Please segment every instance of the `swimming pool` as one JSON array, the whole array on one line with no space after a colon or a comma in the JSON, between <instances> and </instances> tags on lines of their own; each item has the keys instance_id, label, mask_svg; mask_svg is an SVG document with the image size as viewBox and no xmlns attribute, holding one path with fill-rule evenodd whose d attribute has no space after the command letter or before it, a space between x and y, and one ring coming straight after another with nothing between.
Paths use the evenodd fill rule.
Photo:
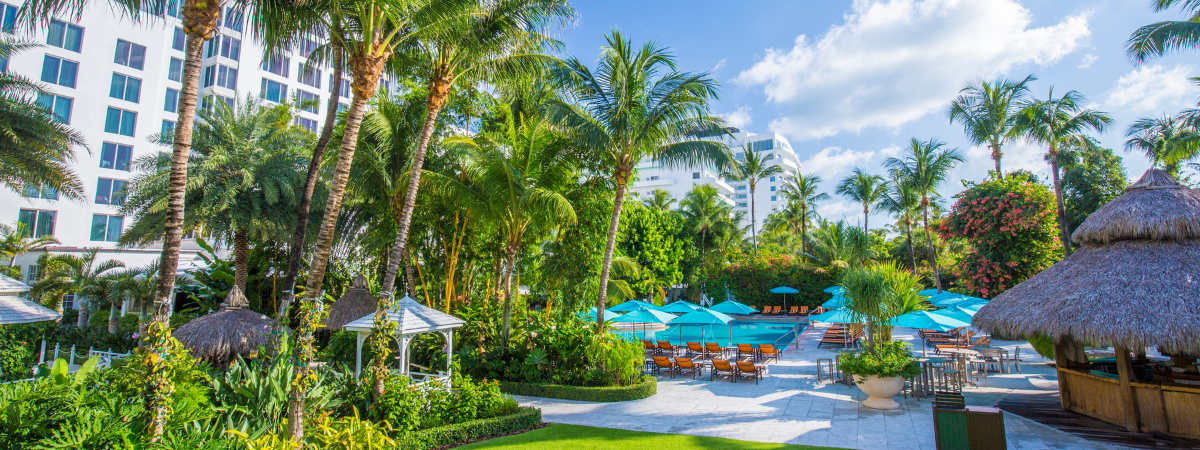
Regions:
<instances>
[{"instance_id":1,"label":"swimming pool","mask_svg":"<svg viewBox=\"0 0 1200 450\"><path fill-rule=\"evenodd\" d=\"M727 325L708 326L690 325L681 325L669 326L664 330L646 330L644 334L642 329L619 331L621 335L630 336L639 340L666 340L675 345L686 345L686 342L715 342L727 346L731 341L730 333L732 330L732 343L755 344L773 344L783 346L791 343L808 326L807 322L735 321Z\"/></svg>"}]
</instances>

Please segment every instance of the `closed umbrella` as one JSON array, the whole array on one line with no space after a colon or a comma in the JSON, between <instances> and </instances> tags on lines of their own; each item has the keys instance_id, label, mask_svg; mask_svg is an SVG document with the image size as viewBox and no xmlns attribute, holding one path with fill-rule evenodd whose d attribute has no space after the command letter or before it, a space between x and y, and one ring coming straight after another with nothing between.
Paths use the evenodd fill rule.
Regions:
<instances>
[{"instance_id":1,"label":"closed umbrella","mask_svg":"<svg viewBox=\"0 0 1200 450\"><path fill-rule=\"evenodd\" d=\"M686 301L678 301L660 308L659 311L673 313L686 313L698 310L704 308Z\"/></svg>"},{"instance_id":2,"label":"closed umbrella","mask_svg":"<svg viewBox=\"0 0 1200 450\"><path fill-rule=\"evenodd\" d=\"M888 323L892 326L941 331L946 331L957 328L968 326L970 324L954 318L925 311L919 311L895 317ZM926 354L926 349L922 341L922 350L923 358Z\"/></svg>"},{"instance_id":3,"label":"closed umbrella","mask_svg":"<svg viewBox=\"0 0 1200 450\"><path fill-rule=\"evenodd\" d=\"M752 308L739 302L732 300L728 300L718 304L708 309L708 310L725 314L739 314L748 315L757 311Z\"/></svg>"},{"instance_id":4,"label":"closed umbrella","mask_svg":"<svg viewBox=\"0 0 1200 450\"><path fill-rule=\"evenodd\" d=\"M641 307L636 310L620 316L614 319L613 322L643 323L643 339L645 339L646 333L645 324L652 323L665 324L677 318L671 314L643 307Z\"/></svg>"},{"instance_id":5,"label":"closed umbrella","mask_svg":"<svg viewBox=\"0 0 1200 450\"><path fill-rule=\"evenodd\" d=\"M703 325L715 325L722 324L730 326L730 346L732 346L732 333L731 324L735 319L721 312L710 309L703 309L682 315L672 321L672 325L684 325L688 324L695 325L701 325L701 335L703 338ZM730 301L721 303L729 303Z\"/></svg>"},{"instance_id":6,"label":"closed umbrella","mask_svg":"<svg viewBox=\"0 0 1200 450\"><path fill-rule=\"evenodd\" d=\"M771 293L782 294L783 296L783 308L786 312L787 309L786 296L788 294L797 294L800 292L798 290L787 286L781 286L769 290Z\"/></svg>"},{"instance_id":7,"label":"closed umbrella","mask_svg":"<svg viewBox=\"0 0 1200 450\"><path fill-rule=\"evenodd\" d=\"M606 311L627 312L632 312L637 310L640 308L644 308L652 310L657 310L660 308L653 304L636 300L632 300L620 304L606 310Z\"/></svg>"}]
</instances>

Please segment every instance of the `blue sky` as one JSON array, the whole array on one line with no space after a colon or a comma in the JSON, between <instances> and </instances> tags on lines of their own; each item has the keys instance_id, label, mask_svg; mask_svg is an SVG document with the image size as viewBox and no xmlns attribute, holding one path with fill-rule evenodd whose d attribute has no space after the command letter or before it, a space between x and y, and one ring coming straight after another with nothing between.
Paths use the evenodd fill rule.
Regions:
<instances>
[{"instance_id":1,"label":"blue sky","mask_svg":"<svg viewBox=\"0 0 1200 450\"><path fill-rule=\"evenodd\" d=\"M1044 98L1052 85L1056 91L1077 90L1087 96L1092 107L1111 113L1115 126L1097 138L1124 158L1129 177L1137 178L1149 165L1144 155L1123 152L1124 130L1138 117L1171 114L1196 104L1200 89L1186 79L1197 74L1196 53L1175 54L1136 67L1123 56L1123 43L1138 26L1161 20L1181 20L1179 11L1152 13L1149 0L777 0L771 1L579 0L574 5L580 15L576 24L561 35L571 55L589 63L595 60L607 32L615 27L636 43L653 40L673 49L684 71L710 71L722 86L721 98L712 109L743 129L755 133L775 131L787 137L801 158L804 172L821 174L828 192L856 166L882 175L881 162L907 145L910 138L940 138L968 158L942 192L950 196L962 189L959 179L982 180L992 163L984 149L972 146L958 125L949 125L944 107L970 79L1037 76L1032 88L1036 96ZM1017 141L1005 147L1004 169L1025 168L1047 177L1050 170L1041 158L1045 150ZM818 208L823 217L861 223L861 207L837 196Z\"/></svg>"}]
</instances>

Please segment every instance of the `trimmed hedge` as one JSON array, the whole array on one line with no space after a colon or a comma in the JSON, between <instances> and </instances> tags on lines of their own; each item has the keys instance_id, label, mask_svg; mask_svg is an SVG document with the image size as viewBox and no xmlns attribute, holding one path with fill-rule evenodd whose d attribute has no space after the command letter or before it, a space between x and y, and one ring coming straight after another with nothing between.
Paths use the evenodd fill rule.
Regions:
<instances>
[{"instance_id":1,"label":"trimmed hedge","mask_svg":"<svg viewBox=\"0 0 1200 450\"><path fill-rule=\"evenodd\" d=\"M559 399L600 402L615 402L635 400L649 397L655 395L657 391L657 379L651 375L643 375L639 382L628 386L598 387L590 387L532 383L524 383L500 381L500 391L506 394Z\"/></svg>"},{"instance_id":2,"label":"trimmed hedge","mask_svg":"<svg viewBox=\"0 0 1200 450\"><path fill-rule=\"evenodd\" d=\"M412 432L397 438L394 448L405 450L426 450L462 444L490 437L512 433L537 427L541 424L541 413L540 409L529 407L520 407L517 412L509 415L491 418L475 420L467 422Z\"/></svg>"}]
</instances>

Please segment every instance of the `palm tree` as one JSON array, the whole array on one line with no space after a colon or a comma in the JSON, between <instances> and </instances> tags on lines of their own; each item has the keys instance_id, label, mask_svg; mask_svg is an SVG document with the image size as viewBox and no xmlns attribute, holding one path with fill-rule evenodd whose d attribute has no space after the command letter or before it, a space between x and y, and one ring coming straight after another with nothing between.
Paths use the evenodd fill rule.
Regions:
<instances>
[{"instance_id":1,"label":"palm tree","mask_svg":"<svg viewBox=\"0 0 1200 450\"><path fill-rule=\"evenodd\" d=\"M901 173L893 169L891 182L887 184L887 190L880 202L880 206L886 210L896 215L899 224L904 228L909 249L912 272L916 274L917 268L911 230L914 220L914 215L921 202L920 195L910 184L906 183Z\"/></svg>"},{"instance_id":2,"label":"palm tree","mask_svg":"<svg viewBox=\"0 0 1200 450\"><path fill-rule=\"evenodd\" d=\"M280 240L284 238L300 193L304 168L308 162L300 153L311 143L310 133L289 126L290 114L286 106L266 107L253 96L232 107L223 101L213 101L214 107L200 112L193 143L193 153L189 161L189 184L184 229L232 246L234 251L235 285L245 292L248 271L250 241ZM129 191L133 193L122 208L123 213L137 220L120 238L125 245L144 245L160 240L165 218L163 205L168 202L169 162L164 155L151 155L138 160L137 166L149 171L131 180Z\"/></svg>"},{"instance_id":3,"label":"palm tree","mask_svg":"<svg viewBox=\"0 0 1200 450\"><path fill-rule=\"evenodd\" d=\"M576 221L575 212L570 202L562 193L567 186L574 184L576 177L576 163L570 152L569 140L553 129L544 117L520 115L511 105L503 108L503 129L498 132L486 132L475 137L458 136L447 139L447 143L466 148L472 156L465 176L476 188L457 190L466 194L466 200L480 210L485 221L495 225L502 237L502 250L504 254L504 303L501 338L502 344L507 346L512 312L515 301L513 285L516 260L527 234L546 231ZM462 184L455 179L431 172L431 185L458 186Z\"/></svg>"},{"instance_id":4,"label":"palm tree","mask_svg":"<svg viewBox=\"0 0 1200 450\"><path fill-rule=\"evenodd\" d=\"M1200 152L1200 133L1186 116L1182 115L1178 117L1166 116L1158 118L1141 118L1132 123L1126 133L1127 140L1125 144L1126 151L1142 151L1152 162L1153 166L1162 168L1174 177L1178 178L1181 163L1193 158Z\"/></svg>"},{"instance_id":5,"label":"palm tree","mask_svg":"<svg viewBox=\"0 0 1200 450\"><path fill-rule=\"evenodd\" d=\"M969 139L976 145L987 144L992 151L991 156L995 163L995 175L997 179L1003 177L1001 169L1002 145L1009 139L1015 137L1014 128L1020 107L1020 103L1029 92L1028 84L1037 79L1030 75L1019 81L1003 79L992 82L980 80L970 83L960 91L960 95L950 104L948 113L950 122L961 122Z\"/></svg>"},{"instance_id":6,"label":"palm tree","mask_svg":"<svg viewBox=\"0 0 1200 450\"><path fill-rule=\"evenodd\" d=\"M76 294L79 307L77 326L82 327L88 322L88 299L97 297L98 291L96 284L98 279L110 271L124 267L123 263L115 260L97 261L99 248L86 249L81 255L61 254L45 257L41 264L43 272L38 282L33 285L30 294L57 309L61 309L61 297L68 294Z\"/></svg>"},{"instance_id":7,"label":"palm tree","mask_svg":"<svg viewBox=\"0 0 1200 450\"><path fill-rule=\"evenodd\" d=\"M1133 33L1126 43L1126 54L1135 63L1141 63L1153 58L1164 55L1167 51L1195 48L1200 44L1200 3L1193 0L1153 0L1153 11L1161 12L1178 5L1190 18L1186 21L1164 21L1142 26Z\"/></svg>"},{"instance_id":8,"label":"palm tree","mask_svg":"<svg viewBox=\"0 0 1200 450\"><path fill-rule=\"evenodd\" d=\"M643 202L647 207L661 211L670 211L673 205L677 202L668 191L661 189L657 189L652 192L650 197L643 200Z\"/></svg>"},{"instance_id":9,"label":"palm tree","mask_svg":"<svg viewBox=\"0 0 1200 450\"><path fill-rule=\"evenodd\" d=\"M55 189L64 197L76 200L83 200L85 195L82 183L71 167L75 157L73 146L84 146L83 136L64 124L47 106L36 100L44 92L40 85L27 78L9 71L0 72L0 183L18 192L28 186L45 187ZM40 46L32 43L21 42L11 35L2 35L0 39L0 58L8 60L21 51Z\"/></svg>"},{"instance_id":10,"label":"palm tree","mask_svg":"<svg viewBox=\"0 0 1200 450\"><path fill-rule=\"evenodd\" d=\"M1070 91L1055 99L1052 87L1045 101L1033 99L1024 102L1018 124L1018 132L1030 141L1048 146L1046 158L1050 163L1057 208L1060 236L1066 257L1072 254L1059 168L1059 149L1064 146L1075 145L1084 148L1095 146L1093 142L1082 133L1090 129L1102 133L1113 120L1105 113L1084 107L1085 97L1077 91Z\"/></svg>"},{"instance_id":11,"label":"palm tree","mask_svg":"<svg viewBox=\"0 0 1200 450\"><path fill-rule=\"evenodd\" d=\"M689 73L677 71L674 57L668 50L653 43L647 43L639 51L615 29L608 35L594 72L576 58L570 59L558 77L581 103L577 106L560 101L550 103L551 114L577 136L577 142L595 151L595 157L609 168L616 192L601 269L597 307L597 334L604 331L603 309L606 305L607 287L622 205L635 166L643 160L653 160L668 166L693 166L708 162L724 168L729 158L723 144L698 138L724 128L722 120L708 114L709 101L717 98L717 83L706 73Z\"/></svg>"},{"instance_id":12,"label":"palm tree","mask_svg":"<svg viewBox=\"0 0 1200 450\"><path fill-rule=\"evenodd\" d=\"M938 291L943 290L937 259L937 254L931 238L929 226L929 210L938 195L938 188L948 178L952 169L964 159L956 149L945 149L946 143L932 137L924 143L913 137L908 148L909 154L903 159L889 157L884 163L885 167L893 171L894 175L901 179L903 183L907 184L919 195L927 246L929 251L935 284Z\"/></svg>"},{"instance_id":13,"label":"palm tree","mask_svg":"<svg viewBox=\"0 0 1200 450\"><path fill-rule=\"evenodd\" d=\"M829 200L830 196L824 192L820 192L819 185L823 179L818 175L812 174L798 174L784 179L781 189L784 195L788 197L788 204L800 211L801 253L807 252L806 243L809 219L816 215L815 211L817 202Z\"/></svg>"},{"instance_id":14,"label":"palm tree","mask_svg":"<svg viewBox=\"0 0 1200 450\"><path fill-rule=\"evenodd\" d=\"M680 203L680 210L685 222L693 231L699 235L700 248L702 285L707 281L707 260L706 245L711 235L737 231L737 224L728 220L733 206L721 201L721 197L715 187L705 184L696 186L688 192Z\"/></svg>"},{"instance_id":15,"label":"palm tree","mask_svg":"<svg viewBox=\"0 0 1200 450\"><path fill-rule=\"evenodd\" d=\"M388 296L393 291L401 256L407 253L407 239L424 161L438 115L454 90L466 80L511 76L532 72L559 62L557 58L539 53L548 49L562 49L561 43L550 37L547 31L552 25L565 26L574 16L574 11L565 0L519 0L487 1L476 0L465 3L468 7L452 15L431 32L419 36L413 48L400 63L417 67L427 82L428 97L425 120L412 160L412 174L409 178L398 230L381 288Z\"/></svg>"},{"instance_id":16,"label":"palm tree","mask_svg":"<svg viewBox=\"0 0 1200 450\"><path fill-rule=\"evenodd\" d=\"M851 175L841 181L836 188L836 192L863 205L864 220L863 227L864 233L869 233L868 219L871 208L877 205L886 193L886 183L880 175L867 174L860 169L856 167Z\"/></svg>"},{"instance_id":17,"label":"palm tree","mask_svg":"<svg viewBox=\"0 0 1200 450\"><path fill-rule=\"evenodd\" d=\"M757 258L758 245L755 208L755 198L756 186L759 180L784 173L782 167L769 164L761 154L752 150L751 146L746 145L744 158L732 162L729 169L723 176L733 181L748 183L750 193L751 221L751 234L755 257Z\"/></svg>"},{"instance_id":18,"label":"palm tree","mask_svg":"<svg viewBox=\"0 0 1200 450\"><path fill-rule=\"evenodd\" d=\"M16 259L26 254L41 250L48 246L61 243L56 239L48 235L37 237L31 237L31 232L20 225L16 228L6 225L0 224L0 256L8 258L8 270L12 278L19 278L20 269L15 267Z\"/></svg>"},{"instance_id":19,"label":"palm tree","mask_svg":"<svg viewBox=\"0 0 1200 450\"><path fill-rule=\"evenodd\" d=\"M808 267L817 272L836 276L843 269L858 266L872 259L874 255L871 250L869 238L863 230L849 226L845 222L840 220L836 222L821 219L813 232L813 244L811 252L801 254Z\"/></svg>"}]
</instances>

